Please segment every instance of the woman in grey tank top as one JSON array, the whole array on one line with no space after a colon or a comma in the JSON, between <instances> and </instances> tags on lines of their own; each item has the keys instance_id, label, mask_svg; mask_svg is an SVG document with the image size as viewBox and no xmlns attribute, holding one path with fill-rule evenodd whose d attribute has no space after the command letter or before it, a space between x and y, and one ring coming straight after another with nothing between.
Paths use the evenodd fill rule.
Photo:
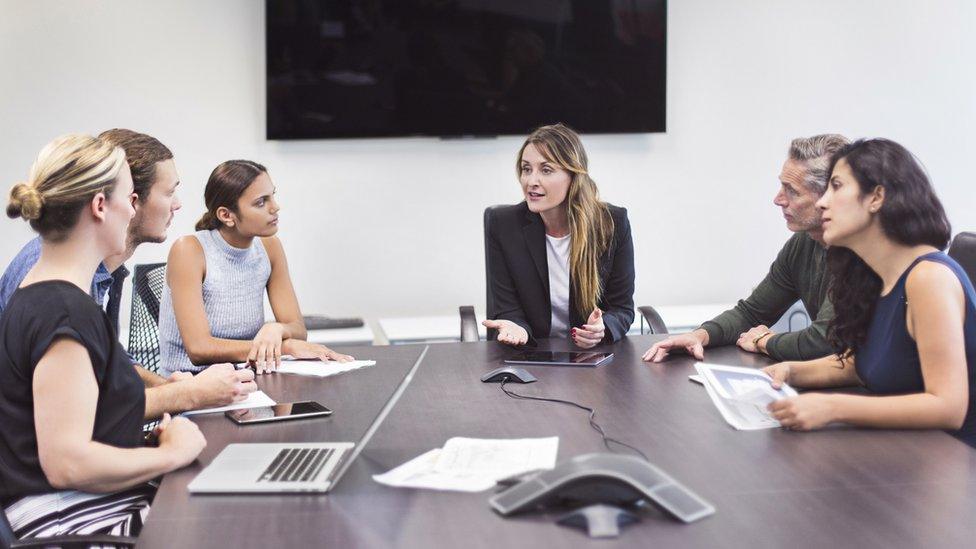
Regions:
<instances>
[{"instance_id":1,"label":"woman in grey tank top","mask_svg":"<svg viewBox=\"0 0 976 549\"><path fill-rule=\"evenodd\" d=\"M166 280L160 304L159 328L162 369L166 376L178 371L201 371L211 364L223 362L252 362L259 374L277 369L282 354L303 358L346 361L353 359L322 346L306 342L307 333L291 281L283 248L276 236L279 206L274 198L275 188L265 168L259 164L244 160L222 162L212 173L205 188L205 200L208 210L196 225L197 233L177 239L169 254ZM265 290L275 314L274 322L264 322L264 294Z\"/></svg>"}]
</instances>

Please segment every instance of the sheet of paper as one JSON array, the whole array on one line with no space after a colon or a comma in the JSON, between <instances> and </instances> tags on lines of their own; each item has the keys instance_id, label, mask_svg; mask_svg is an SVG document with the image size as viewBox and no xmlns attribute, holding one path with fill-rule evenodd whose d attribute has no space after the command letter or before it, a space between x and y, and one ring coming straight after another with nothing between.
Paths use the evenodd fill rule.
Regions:
<instances>
[{"instance_id":1,"label":"sheet of paper","mask_svg":"<svg viewBox=\"0 0 976 549\"><path fill-rule=\"evenodd\" d=\"M693 374L694 375L689 375L689 380L695 383L704 385L704 379L701 375Z\"/></svg>"},{"instance_id":2,"label":"sheet of paper","mask_svg":"<svg viewBox=\"0 0 976 549\"><path fill-rule=\"evenodd\" d=\"M283 360L277 372L283 373L308 376L323 377L330 376L345 372L375 365L376 361L366 360L358 360L344 363L335 361Z\"/></svg>"},{"instance_id":3,"label":"sheet of paper","mask_svg":"<svg viewBox=\"0 0 976 549\"><path fill-rule=\"evenodd\" d=\"M182 415L196 415L222 412L230 410L245 408L251 408L276 405L275 401L262 391L259 390L249 394L247 398L243 401L226 406L206 409L187 411Z\"/></svg>"},{"instance_id":4,"label":"sheet of paper","mask_svg":"<svg viewBox=\"0 0 976 549\"><path fill-rule=\"evenodd\" d=\"M785 384L779 389L773 389L770 383L771 379L763 372L749 368L707 364L699 362L695 366L702 378L707 392L714 404L726 421L735 428L741 430L752 430L774 428L780 425L768 412L766 407L772 401L797 395L796 391Z\"/></svg>"},{"instance_id":5,"label":"sheet of paper","mask_svg":"<svg viewBox=\"0 0 976 549\"><path fill-rule=\"evenodd\" d=\"M558 437L535 439L479 439L456 437L448 440L443 449L432 450L388 472L372 477L378 482L389 486L474 492L486 490L495 486L497 480L518 474L539 469L550 469L554 467L558 450Z\"/></svg>"},{"instance_id":6,"label":"sheet of paper","mask_svg":"<svg viewBox=\"0 0 976 549\"><path fill-rule=\"evenodd\" d=\"M494 480L480 478L473 476L457 476L435 472L434 466L442 451L441 449L434 449L423 454L386 473L372 476L375 481L389 486L396 487L471 492L477 492L487 490L496 484Z\"/></svg>"}]
</instances>

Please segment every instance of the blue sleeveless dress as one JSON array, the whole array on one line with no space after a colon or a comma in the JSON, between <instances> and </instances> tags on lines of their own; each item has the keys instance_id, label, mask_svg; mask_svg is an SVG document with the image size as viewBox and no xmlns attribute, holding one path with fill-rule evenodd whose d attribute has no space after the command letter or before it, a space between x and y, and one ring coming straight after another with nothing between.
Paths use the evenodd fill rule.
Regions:
<instances>
[{"instance_id":1,"label":"blue sleeveless dress","mask_svg":"<svg viewBox=\"0 0 976 549\"><path fill-rule=\"evenodd\" d=\"M886 295L879 298L868 330L866 342L858 349L855 359L856 372L868 390L879 395L906 394L924 392L924 386L917 346L909 334L906 325L907 303L905 286L908 275L917 264L923 261L932 261L944 264L951 269L962 284L965 296L964 343L968 371L969 399L968 411L962 429L949 433L976 448L976 291L967 274L957 262L942 252L933 252L917 258L901 276L891 291Z\"/></svg>"}]
</instances>

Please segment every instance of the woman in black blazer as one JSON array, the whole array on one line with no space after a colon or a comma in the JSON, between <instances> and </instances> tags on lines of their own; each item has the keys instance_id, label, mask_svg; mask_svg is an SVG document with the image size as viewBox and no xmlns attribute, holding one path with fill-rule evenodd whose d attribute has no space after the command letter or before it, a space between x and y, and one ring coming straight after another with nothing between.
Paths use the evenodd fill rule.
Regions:
<instances>
[{"instance_id":1,"label":"woman in black blazer","mask_svg":"<svg viewBox=\"0 0 976 549\"><path fill-rule=\"evenodd\" d=\"M497 333L498 342L521 346L538 338L558 337L571 338L581 349L618 341L627 333L634 319L633 291L634 286L633 244L626 210L600 201L596 185L587 173L587 158L579 137L573 130L561 124L539 127L526 140L517 157L517 171L525 200L517 205L492 208L487 214L488 319L483 324Z\"/></svg>"}]
</instances>

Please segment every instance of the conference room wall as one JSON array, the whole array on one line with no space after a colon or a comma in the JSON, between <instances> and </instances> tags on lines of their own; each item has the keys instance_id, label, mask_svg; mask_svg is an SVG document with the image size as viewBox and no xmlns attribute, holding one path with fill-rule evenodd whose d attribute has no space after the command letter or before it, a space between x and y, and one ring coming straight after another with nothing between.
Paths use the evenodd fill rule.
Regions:
<instances>
[{"instance_id":1,"label":"conference room wall","mask_svg":"<svg viewBox=\"0 0 976 549\"><path fill-rule=\"evenodd\" d=\"M154 134L174 150L182 180L183 207L170 228L170 238L188 233L203 210L202 189L210 170L229 158L252 158L269 166L283 208L280 232L304 309L338 315L400 316L453 313L459 303L485 307L481 214L484 206L520 200L512 162L521 138L446 140L423 138L267 142L264 137L264 1L218 0L199 2L1 0L0 5L0 181L6 187L25 178L34 154L52 137L70 131L97 132L110 127L127 127ZM924 160L957 230L976 229L976 202L969 159L976 150L976 72L971 69L975 56L976 6L969 0L851 2L842 0L811 2L685 0L669 2L668 133L647 135L585 136L593 174L606 200L629 208L636 246L637 304L688 304L732 301L751 289L788 235L778 209L771 204L787 143L794 136L833 131L853 136L886 136L901 141ZM32 234L25 223L3 220L0 260L5 265ZM164 261L169 245L144 245L133 262Z\"/></svg>"}]
</instances>

